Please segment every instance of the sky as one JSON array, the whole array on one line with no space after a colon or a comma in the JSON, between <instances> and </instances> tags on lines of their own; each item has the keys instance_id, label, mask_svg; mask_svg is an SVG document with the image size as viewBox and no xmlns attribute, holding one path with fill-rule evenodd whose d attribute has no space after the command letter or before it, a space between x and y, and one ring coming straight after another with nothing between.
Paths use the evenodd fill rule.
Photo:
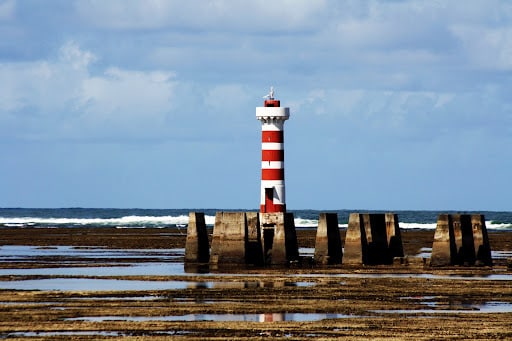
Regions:
<instances>
[{"instance_id":1,"label":"sky","mask_svg":"<svg viewBox=\"0 0 512 341\"><path fill-rule=\"evenodd\" d=\"M511 211L512 123L512 2L495 0L440 1L312 0L237 1L233 0L142 1L126 0L0 0L0 207L200 208L259 209L261 168L261 126L254 113L272 85L282 106L290 107L290 118L285 124L285 156L286 202L288 209L465 210Z\"/></svg>"}]
</instances>

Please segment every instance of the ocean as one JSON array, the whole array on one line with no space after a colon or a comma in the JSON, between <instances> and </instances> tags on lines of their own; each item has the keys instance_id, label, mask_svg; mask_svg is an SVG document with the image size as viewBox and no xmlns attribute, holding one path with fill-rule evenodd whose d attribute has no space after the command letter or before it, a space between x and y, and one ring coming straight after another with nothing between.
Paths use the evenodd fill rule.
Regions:
<instances>
[{"instance_id":1,"label":"ocean","mask_svg":"<svg viewBox=\"0 0 512 341\"><path fill-rule=\"evenodd\" d=\"M247 211L249 210L211 209L122 209L100 208L63 208L51 209L29 208L0 208L0 227L17 227L22 228L27 227L50 228L79 227L110 228L156 228L185 227L188 222L188 215L190 211L204 212L207 225L213 226L215 219L215 212L220 211ZM485 211L477 212L467 211L463 212L443 211L392 211L398 215L400 228L405 229L435 229L438 213L477 213L485 215L487 229L512 231L512 212L503 212ZM294 213L296 228L316 228L318 224L318 217L320 212L333 212L337 213L340 228L346 228L350 212L365 212L374 213L387 211L355 210L288 210Z\"/></svg>"}]
</instances>

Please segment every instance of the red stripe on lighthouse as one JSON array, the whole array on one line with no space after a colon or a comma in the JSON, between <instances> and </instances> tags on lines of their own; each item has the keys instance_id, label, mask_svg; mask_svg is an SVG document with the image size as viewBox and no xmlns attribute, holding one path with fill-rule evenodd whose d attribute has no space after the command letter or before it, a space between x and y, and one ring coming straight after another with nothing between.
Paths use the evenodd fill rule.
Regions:
<instances>
[{"instance_id":1,"label":"red stripe on lighthouse","mask_svg":"<svg viewBox=\"0 0 512 341\"><path fill-rule=\"evenodd\" d=\"M284 161L284 150L262 150L262 161Z\"/></svg>"},{"instance_id":2,"label":"red stripe on lighthouse","mask_svg":"<svg viewBox=\"0 0 512 341\"><path fill-rule=\"evenodd\" d=\"M262 131L262 142L266 142L283 143L284 139L284 135L283 131Z\"/></svg>"},{"instance_id":3,"label":"red stripe on lighthouse","mask_svg":"<svg viewBox=\"0 0 512 341\"><path fill-rule=\"evenodd\" d=\"M262 169L262 180L284 180L284 169Z\"/></svg>"},{"instance_id":4,"label":"red stripe on lighthouse","mask_svg":"<svg viewBox=\"0 0 512 341\"><path fill-rule=\"evenodd\" d=\"M271 201L270 201L263 205L260 205L260 212L263 213L269 212L273 213L278 212L286 212L286 205L284 204L275 204Z\"/></svg>"}]
</instances>

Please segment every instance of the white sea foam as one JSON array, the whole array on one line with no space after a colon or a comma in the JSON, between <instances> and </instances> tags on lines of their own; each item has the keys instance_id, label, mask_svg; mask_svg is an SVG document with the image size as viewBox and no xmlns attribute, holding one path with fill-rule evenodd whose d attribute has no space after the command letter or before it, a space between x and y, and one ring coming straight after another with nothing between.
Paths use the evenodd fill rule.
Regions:
<instances>
[{"instance_id":1,"label":"white sea foam","mask_svg":"<svg viewBox=\"0 0 512 341\"><path fill-rule=\"evenodd\" d=\"M495 223L491 221L486 221L486 227L492 229L504 230L505 229L512 229L512 224L506 223Z\"/></svg>"},{"instance_id":2,"label":"white sea foam","mask_svg":"<svg viewBox=\"0 0 512 341\"><path fill-rule=\"evenodd\" d=\"M304 219L299 217L294 219L294 223L296 227L317 227L318 225L318 220L312 219Z\"/></svg>"},{"instance_id":3,"label":"white sea foam","mask_svg":"<svg viewBox=\"0 0 512 341\"><path fill-rule=\"evenodd\" d=\"M211 216L205 215L205 222L208 226L209 225L213 226L215 222L215 216ZM188 222L188 216L187 218L187 224Z\"/></svg>"},{"instance_id":4,"label":"white sea foam","mask_svg":"<svg viewBox=\"0 0 512 341\"><path fill-rule=\"evenodd\" d=\"M0 217L0 224L7 226L18 226L41 225L76 225L115 226L148 226L146 225L153 226L179 224L187 224L189 219L188 216L182 215L178 216L126 216L118 218L50 218L28 217L15 217L11 218L5 217Z\"/></svg>"},{"instance_id":5,"label":"white sea foam","mask_svg":"<svg viewBox=\"0 0 512 341\"><path fill-rule=\"evenodd\" d=\"M436 223L407 223L399 222L399 227L402 229L435 229L436 227Z\"/></svg>"},{"instance_id":6,"label":"white sea foam","mask_svg":"<svg viewBox=\"0 0 512 341\"><path fill-rule=\"evenodd\" d=\"M165 227L179 225L185 225L189 223L189 219L188 215L167 216L141 216L132 215L116 218L58 218L36 217L0 217L0 226L9 227L28 227L32 226L49 227L82 226L95 226L124 228ZM436 228L436 223L399 222L400 229L423 229L432 230ZM296 217L294 221L296 227L301 228L316 228L319 220ZM512 224L490 221L486 221L486 228L496 230L512 230ZM205 223L209 226L214 226L215 220L215 215L205 215ZM338 226L345 229L348 227L347 223L343 223Z\"/></svg>"}]
</instances>

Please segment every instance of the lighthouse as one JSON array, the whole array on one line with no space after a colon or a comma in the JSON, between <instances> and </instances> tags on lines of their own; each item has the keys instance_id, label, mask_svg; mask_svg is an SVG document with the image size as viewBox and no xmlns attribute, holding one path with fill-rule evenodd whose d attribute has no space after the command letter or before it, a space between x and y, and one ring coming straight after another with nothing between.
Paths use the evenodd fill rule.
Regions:
<instances>
[{"instance_id":1,"label":"lighthouse","mask_svg":"<svg viewBox=\"0 0 512 341\"><path fill-rule=\"evenodd\" d=\"M286 265L299 260L298 246L293 213L286 211L284 167L284 123L289 117L289 107L280 107L280 101L274 98L274 90L272 86L269 94L265 96L264 107L256 107L256 118L261 122L262 130L261 188L260 203L260 212L217 212L211 240L211 248L208 249L208 236L203 213L199 214L195 212L190 213L189 224L187 230L187 238L185 259L189 264L209 261L212 268L224 265L241 265L245 264L262 265Z\"/></svg>"},{"instance_id":2,"label":"lighthouse","mask_svg":"<svg viewBox=\"0 0 512 341\"><path fill-rule=\"evenodd\" d=\"M256 118L261 122L262 128L262 147L261 180L260 209L260 213L271 213L286 212L285 189L284 166L284 123L289 117L289 107L280 107L280 101L274 98L274 90L272 86L269 94L265 96L264 107L256 107Z\"/></svg>"}]
</instances>

